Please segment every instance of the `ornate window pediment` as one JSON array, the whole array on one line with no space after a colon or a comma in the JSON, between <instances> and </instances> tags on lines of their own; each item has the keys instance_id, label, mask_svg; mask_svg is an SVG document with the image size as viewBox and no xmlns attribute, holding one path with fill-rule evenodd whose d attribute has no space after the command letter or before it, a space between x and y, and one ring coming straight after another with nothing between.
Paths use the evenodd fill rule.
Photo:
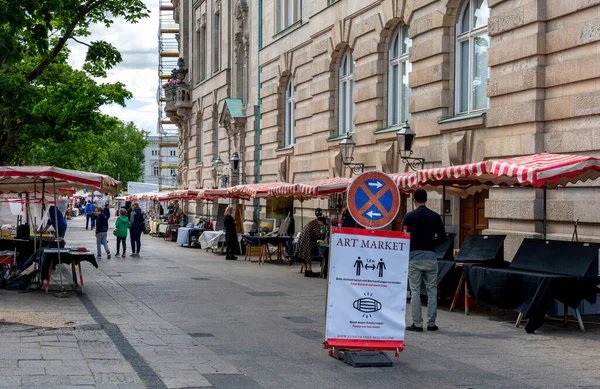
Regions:
<instances>
[{"instance_id":1,"label":"ornate window pediment","mask_svg":"<svg viewBox=\"0 0 600 389\"><path fill-rule=\"evenodd\" d=\"M229 137L237 135L244 127L246 120L245 108L241 99L226 99L219 120L220 125L224 127Z\"/></svg>"}]
</instances>

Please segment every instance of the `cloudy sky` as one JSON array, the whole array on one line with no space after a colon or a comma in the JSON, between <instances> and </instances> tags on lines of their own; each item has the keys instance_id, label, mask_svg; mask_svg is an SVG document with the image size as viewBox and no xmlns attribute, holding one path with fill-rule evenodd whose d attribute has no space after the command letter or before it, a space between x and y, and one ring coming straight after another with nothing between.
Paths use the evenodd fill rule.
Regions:
<instances>
[{"instance_id":1,"label":"cloudy sky","mask_svg":"<svg viewBox=\"0 0 600 389\"><path fill-rule=\"evenodd\" d=\"M125 84L128 90L133 93L133 99L129 100L125 108L117 105L103 107L102 111L108 114L116 116L125 121L133 121L139 128L155 133L157 124L158 108L156 100L156 95L158 84L158 6L159 0L143 0L151 13L149 17L136 24L130 24L119 18L109 29L102 26L94 26L90 37L80 40L85 41L104 40L115 46L121 54L124 61L108 72L108 78L102 82L115 82L119 81ZM71 51L70 62L73 67L80 68L84 60L87 47L70 40L69 45Z\"/></svg>"}]
</instances>

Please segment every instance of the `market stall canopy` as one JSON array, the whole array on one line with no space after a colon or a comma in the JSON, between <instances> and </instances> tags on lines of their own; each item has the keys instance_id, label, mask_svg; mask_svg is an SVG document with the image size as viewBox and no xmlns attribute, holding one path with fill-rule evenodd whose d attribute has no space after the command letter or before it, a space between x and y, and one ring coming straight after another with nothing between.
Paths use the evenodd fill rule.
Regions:
<instances>
[{"instance_id":1,"label":"market stall canopy","mask_svg":"<svg viewBox=\"0 0 600 389\"><path fill-rule=\"evenodd\" d=\"M217 188L215 189L205 189L201 191L200 192L197 199L202 200L212 200L218 198L228 198L228 192L227 188Z\"/></svg>"},{"instance_id":2,"label":"market stall canopy","mask_svg":"<svg viewBox=\"0 0 600 389\"><path fill-rule=\"evenodd\" d=\"M405 172L403 173L395 173L389 175L393 182L398 186L401 191L411 191L417 188L418 181L416 173L410 172Z\"/></svg>"},{"instance_id":3,"label":"market stall canopy","mask_svg":"<svg viewBox=\"0 0 600 389\"><path fill-rule=\"evenodd\" d=\"M177 190L171 191L164 193L158 195L156 199L160 201L181 200L196 200L200 192L199 190L194 190L191 189L187 190Z\"/></svg>"},{"instance_id":4,"label":"market stall canopy","mask_svg":"<svg viewBox=\"0 0 600 389\"><path fill-rule=\"evenodd\" d=\"M157 200L160 194L161 193L155 192L148 192L146 193L141 193L131 194L127 196L127 201L140 201L153 200Z\"/></svg>"},{"instance_id":5,"label":"market stall canopy","mask_svg":"<svg viewBox=\"0 0 600 389\"><path fill-rule=\"evenodd\" d=\"M600 158L586 156L553 154L537 154L533 155L500 160L491 160L487 162L487 171L495 177L502 179L505 184L523 186L532 186L536 188L546 188L551 189L569 184L573 184L582 181L593 180L600 177Z\"/></svg>"},{"instance_id":6,"label":"market stall canopy","mask_svg":"<svg viewBox=\"0 0 600 389\"><path fill-rule=\"evenodd\" d=\"M322 198L334 194L346 191L351 180L350 178L340 177L332 178L289 184L279 184L279 186L274 186L268 189L268 196L275 197L291 197L301 199Z\"/></svg>"},{"instance_id":7,"label":"market stall canopy","mask_svg":"<svg viewBox=\"0 0 600 389\"><path fill-rule=\"evenodd\" d=\"M269 196L269 190L274 189L284 184L280 182L271 182L269 183L260 183L239 185L228 188L228 193L230 198L253 199L260 198L264 198Z\"/></svg>"},{"instance_id":8,"label":"market stall canopy","mask_svg":"<svg viewBox=\"0 0 600 389\"><path fill-rule=\"evenodd\" d=\"M470 164L439 168L421 170L417 172L417 182L415 186L430 190L445 186L450 194L458 194L466 196L493 186L509 186L543 188L552 189L581 181L593 180L600 177L600 159L595 157L560 154L536 154L505 159L484 161Z\"/></svg>"},{"instance_id":9,"label":"market stall canopy","mask_svg":"<svg viewBox=\"0 0 600 389\"><path fill-rule=\"evenodd\" d=\"M75 170L63 169L51 166L0 166L0 193L11 193L32 192L42 190L42 184L46 183L44 191L51 191L55 182L57 188L70 190L74 187L92 190L97 189L105 193L117 194L121 188L121 183L109 176L102 174L82 172Z\"/></svg>"},{"instance_id":10,"label":"market stall canopy","mask_svg":"<svg viewBox=\"0 0 600 389\"><path fill-rule=\"evenodd\" d=\"M96 189L104 193L118 194L122 183L106 175L78 171L47 166L0 166L0 193L11 193L32 192L42 190L42 184L45 183L45 187L44 191L51 191L55 182L57 189L70 189L74 187L92 190Z\"/></svg>"}]
</instances>

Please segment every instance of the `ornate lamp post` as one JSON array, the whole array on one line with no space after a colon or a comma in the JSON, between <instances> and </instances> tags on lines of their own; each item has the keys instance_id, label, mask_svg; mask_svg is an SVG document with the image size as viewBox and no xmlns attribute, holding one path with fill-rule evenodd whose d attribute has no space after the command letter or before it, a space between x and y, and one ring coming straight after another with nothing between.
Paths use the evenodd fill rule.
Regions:
<instances>
[{"instance_id":1,"label":"ornate lamp post","mask_svg":"<svg viewBox=\"0 0 600 389\"><path fill-rule=\"evenodd\" d=\"M354 163L354 156L353 158L354 150L356 145L352 138L350 133L346 133L346 137L340 141L339 146L343 164L349 168L353 173L358 174L364 172L364 163Z\"/></svg>"},{"instance_id":2,"label":"ornate lamp post","mask_svg":"<svg viewBox=\"0 0 600 389\"><path fill-rule=\"evenodd\" d=\"M401 129L396 133L398 144L398 153L402 161L407 164L414 171L424 168L425 158L416 158L410 156L413 154L412 147L416 134L412 130L408 124L408 121L405 122Z\"/></svg>"}]
</instances>

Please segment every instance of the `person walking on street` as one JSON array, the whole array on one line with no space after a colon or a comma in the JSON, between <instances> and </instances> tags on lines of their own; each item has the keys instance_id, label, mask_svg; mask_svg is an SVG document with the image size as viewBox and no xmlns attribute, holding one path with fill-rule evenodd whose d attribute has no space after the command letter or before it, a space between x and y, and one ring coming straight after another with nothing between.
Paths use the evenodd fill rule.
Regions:
<instances>
[{"instance_id":1,"label":"person walking on street","mask_svg":"<svg viewBox=\"0 0 600 389\"><path fill-rule=\"evenodd\" d=\"M405 329L409 331L423 332L423 325L421 301L421 283L424 279L427 292L428 302L428 313L427 331L437 331L436 319L437 315L437 280L438 266L435 248L447 238L444 225L440 215L426 207L427 193L424 189L417 189L413 195L413 201L416 208L412 211L407 213L403 219L402 223L404 230L410 232L410 253L408 271L408 277L411 294L411 305L413 324Z\"/></svg>"},{"instance_id":2,"label":"person walking on street","mask_svg":"<svg viewBox=\"0 0 600 389\"><path fill-rule=\"evenodd\" d=\"M107 220L110 219L110 212L109 203L107 200L104 205L104 207L103 212L107 219Z\"/></svg>"},{"instance_id":3,"label":"person walking on street","mask_svg":"<svg viewBox=\"0 0 600 389\"><path fill-rule=\"evenodd\" d=\"M132 204L130 218L130 234L132 257L139 257L139 253L141 248L141 237L144 227L144 217L142 212L137 202Z\"/></svg>"},{"instance_id":4,"label":"person walking on street","mask_svg":"<svg viewBox=\"0 0 600 389\"><path fill-rule=\"evenodd\" d=\"M226 239L226 260L236 260L237 256L234 255L236 247L238 243L237 237L236 224L235 220L232 215L233 211L232 207L227 207L225 211L224 222L225 231Z\"/></svg>"},{"instance_id":5,"label":"person walking on street","mask_svg":"<svg viewBox=\"0 0 600 389\"><path fill-rule=\"evenodd\" d=\"M95 227L95 211L94 206L91 201L92 200L88 200L86 205L84 209L84 213L86 218L86 230L88 230L89 224L91 219L91 229L93 230Z\"/></svg>"},{"instance_id":6,"label":"person walking on street","mask_svg":"<svg viewBox=\"0 0 600 389\"><path fill-rule=\"evenodd\" d=\"M107 240L108 224L108 220L104 214L103 210L99 207L96 212L96 228L97 250L97 260L101 260L101 249L103 245L107 255L107 259L111 259L110 251Z\"/></svg>"},{"instance_id":7,"label":"person walking on street","mask_svg":"<svg viewBox=\"0 0 600 389\"><path fill-rule=\"evenodd\" d=\"M117 240L116 243L116 256L118 257L120 254L120 245L122 245L122 258L125 258L126 254L126 240L128 231L130 224L129 219L127 216L127 210L124 208L120 208L120 215L117 219L115 223L115 227L114 234Z\"/></svg>"}]
</instances>

